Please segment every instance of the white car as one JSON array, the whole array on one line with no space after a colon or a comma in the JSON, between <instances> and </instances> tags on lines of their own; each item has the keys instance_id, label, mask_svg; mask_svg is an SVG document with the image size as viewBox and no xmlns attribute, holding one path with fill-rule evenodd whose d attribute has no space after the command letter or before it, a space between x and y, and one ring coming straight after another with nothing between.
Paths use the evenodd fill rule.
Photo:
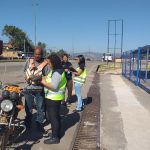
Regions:
<instances>
[{"instance_id":1,"label":"white car","mask_svg":"<svg viewBox=\"0 0 150 150\"><path fill-rule=\"evenodd\" d=\"M109 53L104 53L102 59L104 61L112 61L112 55Z\"/></svg>"}]
</instances>

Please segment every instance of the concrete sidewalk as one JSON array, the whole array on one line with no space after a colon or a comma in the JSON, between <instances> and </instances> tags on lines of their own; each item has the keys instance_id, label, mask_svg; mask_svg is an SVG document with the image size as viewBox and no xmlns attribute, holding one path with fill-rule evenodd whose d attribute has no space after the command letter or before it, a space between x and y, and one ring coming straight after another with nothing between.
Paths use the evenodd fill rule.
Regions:
<instances>
[{"instance_id":1,"label":"concrete sidewalk","mask_svg":"<svg viewBox=\"0 0 150 150\"><path fill-rule=\"evenodd\" d=\"M101 146L101 150L150 150L150 143L149 145L150 137L150 95L138 87L137 87L131 83L126 79L119 75L102 74L100 75L101 87L100 91L101 93Z\"/></svg>"}]
</instances>

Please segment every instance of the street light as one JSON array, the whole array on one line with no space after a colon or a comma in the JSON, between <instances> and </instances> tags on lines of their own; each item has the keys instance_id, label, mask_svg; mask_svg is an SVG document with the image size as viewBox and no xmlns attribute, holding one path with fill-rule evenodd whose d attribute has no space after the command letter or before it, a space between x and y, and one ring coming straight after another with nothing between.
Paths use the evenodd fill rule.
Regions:
<instances>
[{"instance_id":1,"label":"street light","mask_svg":"<svg viewBox=\"0 0 150 150\"><path fill-rule=\"evenodd\" d=\"M37 35L37 27L36 23L37 19L36 14L36 7L40 5L38 3L35 3L31 5L34 7L34 44L36 48Z\"/></svg>"},{"instance_id":2,"label":"street light","mask_svg":"<svg viewBox=\"0 0 150 150\"><path fill-rule=\"evenodd\" d=\"M26 47L25 42L26 42L24 38L24 54L26 51Z\"/></svg>"}]
</instances>

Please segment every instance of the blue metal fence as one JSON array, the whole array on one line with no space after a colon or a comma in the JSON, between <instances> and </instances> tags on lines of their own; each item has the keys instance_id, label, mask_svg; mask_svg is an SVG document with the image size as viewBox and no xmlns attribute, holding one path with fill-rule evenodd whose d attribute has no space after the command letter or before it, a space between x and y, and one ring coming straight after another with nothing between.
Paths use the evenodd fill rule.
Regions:
<instances>
[{"instance_id":1,"label":"blue metal fence","mask_svg":"<svg viewBox=\"0 0 150 150\"><path fill-rule=\"evenodd\" d=\"M136 83L134 84L141 87L145 90L150 93L150 46L146 46L148 47L139 48L136 50L132 50L124 52L123 51L122 58L122 75L124 76L134 83Z\"/></svg>"}]
</instances>

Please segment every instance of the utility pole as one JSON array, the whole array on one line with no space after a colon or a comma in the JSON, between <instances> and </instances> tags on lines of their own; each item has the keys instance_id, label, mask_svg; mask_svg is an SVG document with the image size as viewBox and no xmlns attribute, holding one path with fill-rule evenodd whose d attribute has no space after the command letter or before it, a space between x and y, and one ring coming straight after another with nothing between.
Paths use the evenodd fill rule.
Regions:
<instances>
[{"instance_id":1,"label":"utility pole","mask_svg":"<svg viewBox=\"0 0 150 150\"><path fill-rule=\"evenodd\" d=\"M72 59L74 56L74 42L72 37Z\"/></svg>"},{"instance_id":2,"label":"utility pole","mask_svg":"<svg viewBox=\"0 0 150 150\"><path fill-rule=\"evenodd\" d=\"M110 53L110 49L111 50L115 51L113 52L114 54L114 68L115 66L116 52L116 50L120 50L120 53L121 57L119 58L122 58L123 44L123 19L118 19L116 20L108 20L108 40L107 53ZM114 45L112 48L110 45L110 36L114 36ZM117 31L117 23L121 22L119 23L121 23L121 31ZM120 41L121 41L119 45L119 47L117 47L118 43L117 42L117 38L118 40L117 36L120 36ZM110 23L114 23L114 30L112 31L109 30L112 28L110 28L112 24Z\"/></svg>"},{"instance_id":3,"label":"utility pole","mask_svg":"<svg viewBox=\"0 0 150 150\"><path fill-rule=\"evenodd\" d=\"M114 49L114 67L115 69L115 65L116 53L116 41L117 43L116 38L116 19L115 22L115 36Z\"/></svg>"},{"instance_id":4,"label":"utility pole","mask_svg":"<svg viewBox=\"0 0 150 150\"><path fill-rule=\"evenodd\" d=\"M122 57L123 45L123 36L124 32L123 34L124 30L123 32L124 27L123 24L123 18L122 20L122 28L121 41L121 59Z\"/></svg>"},{"instance_id":5,"label":"utility pole","mask_svg":"<svg viewBox=\"0 0 150 150\"><path fill-rule=\"evenodd\" d=\"M25 38L24 41L24 53L26 53L25 41Z\"/></svg>"},{"instance_id":6,"label":"utility pole","mask_svg":"<svg viewBox=\"0 0 150 150\"><path fill-rule=\"evenodd\" d=\"M36 29L36 13L35 15L35 32L34 30L35 34L35 48L36 46L36 40L37 36Z\"/></svg>"},{"instance_id":7,"label":"utility pole","mask_svg":"<svg viewBox=\"0 0 150 150\"><path fill-rule=\"evenodd\" d=\"M109 38L110 34L109 32L110 30L110 20L108 20L108 42L107 53L109 53L109 40L110 36Z\"/></svg>"},{"instance_id":8,"label":"utility pole","mask_svg":"<svg viewBox=\"0 0 150 150\"><path fill-rule=\"evenodd\" d=\"M34 44L36 48L37 45L37 20L36 11L36 7L40 5L39 4L35 2L35 3L31 5L34 7Z\"/></svg>"}]
</instances>

